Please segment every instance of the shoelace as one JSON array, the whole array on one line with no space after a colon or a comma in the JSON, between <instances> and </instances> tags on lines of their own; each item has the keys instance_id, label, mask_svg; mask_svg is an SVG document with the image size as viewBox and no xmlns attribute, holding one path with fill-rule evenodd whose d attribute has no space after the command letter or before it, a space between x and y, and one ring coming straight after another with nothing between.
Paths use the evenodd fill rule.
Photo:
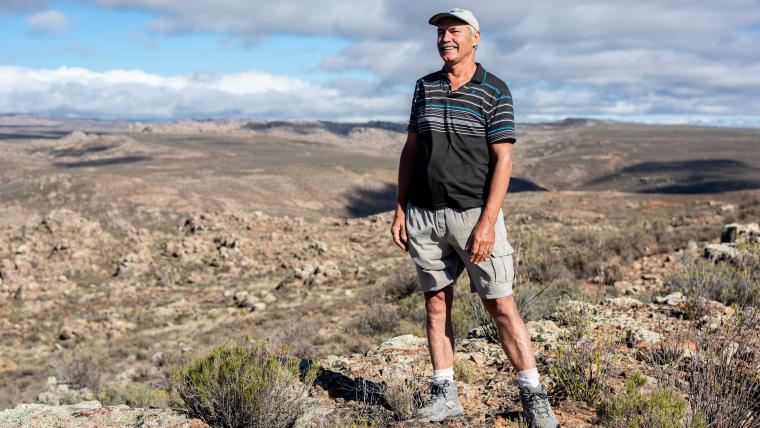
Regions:
<instances>
[{"instance_id":1,"label":"shoelace","mask_svg":"<svg viewBox=\"0 0 760 428\"><path fill-rule=\"evenodd\" d=\"M544 417L550 417L548 401L548 397L545 393L539 392L532 393L528 392L527 395L527 400L531 405L531 410L539 416Z\"/></svg>"},{"instance_id":2,"label":"shoelace","mask_svg":"<svg viewBox=\"0 0 760 428\"><path fill-rule=\"evenodd\" d=\"M441 398L445 397L446 393L446 384L440 384L432 383L430 391L430 396L426 403L429 404Z\"/></svg>"}]
</instances>

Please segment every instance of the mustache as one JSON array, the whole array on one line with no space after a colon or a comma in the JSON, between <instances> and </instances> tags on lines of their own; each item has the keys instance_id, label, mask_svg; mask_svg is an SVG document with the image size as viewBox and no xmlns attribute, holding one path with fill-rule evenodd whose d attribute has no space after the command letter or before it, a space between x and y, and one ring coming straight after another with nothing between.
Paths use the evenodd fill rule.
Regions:
<instances>
[{"instance_id":1,"label":"mustache","mask_svg":"<svg viewBox=\"0 0 760 428\"><path fill-rule=\"evenodd\" d=\"M449 42L450 43L443 43L438 45L439 49L444 49L450 47L457 48L459 47L458 44Z\"/></svg>"}]
</instances>

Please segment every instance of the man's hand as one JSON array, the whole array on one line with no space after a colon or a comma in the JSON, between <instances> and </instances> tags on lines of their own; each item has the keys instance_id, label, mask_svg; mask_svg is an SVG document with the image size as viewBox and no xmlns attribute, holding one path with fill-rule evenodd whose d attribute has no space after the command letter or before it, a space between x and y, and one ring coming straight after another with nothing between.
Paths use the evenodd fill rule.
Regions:
<instances>
[{"instance_id":1,"label":"man's hand","mask_svg":"<svg viewBox=\"0 0 760 428\"><path fill-rule=\"evenodd\" d=\"M401 210L397 210L394 219L393 223L391 227L391 233L395 244L404 251L408 251L407 235L406 231L405 222L405 213Z\"/></svg>"},{"instance_id":2,"label":"man's hand","mask_svg":"<svg viewBox=\"0 0 760 428\"><path fill-rule=\"evenodd\" d=\"M495 224L482 217L475 226L472 231L469 239L466 248L470 253L470 261L473 263L479 263L489 258L493 250L495 241Z\"/></svg>"}]
</instances>

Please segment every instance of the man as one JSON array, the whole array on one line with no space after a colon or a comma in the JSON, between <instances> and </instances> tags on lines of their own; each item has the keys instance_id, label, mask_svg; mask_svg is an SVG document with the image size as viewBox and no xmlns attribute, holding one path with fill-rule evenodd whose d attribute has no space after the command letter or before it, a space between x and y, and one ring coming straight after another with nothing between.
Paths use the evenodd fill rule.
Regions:
<instances>
[{"instance_id":1,"label":"man","mask_svg":"<svg viewBox=\"0 0 760 428\"><path fill-rule=\"evenodd\" d=\"M511 171L512 145L516 140L511 94L506 84L474 61L475 51L480 40L479 24L472 12L457 8L433 16L428 22L437 27L437 46L444 63L443 68L416 81L406 143L402 151L399 168L397 202L391 231L395 244L409 253L415 263L421 288L424 294L427 317L426 329L433 370L430 401L419 411L419 415L436 421L463 413L453 378L454 342L451 314L454 284L464 269L468 271L472 292L477 292L498 328L501 346L518 373L519 395L530 427L559 427L539 378L528 332L516 308L512 294L512 283L514 276L513 249L508 241L501 207L507 191Z\"/></svg>"}]
</instances>

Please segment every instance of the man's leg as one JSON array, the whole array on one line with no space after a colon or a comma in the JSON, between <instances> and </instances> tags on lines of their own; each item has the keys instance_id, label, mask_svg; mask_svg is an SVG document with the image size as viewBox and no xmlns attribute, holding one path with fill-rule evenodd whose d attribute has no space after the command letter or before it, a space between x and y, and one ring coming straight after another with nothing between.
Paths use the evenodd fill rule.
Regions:
<instances>
[{"instance_id":1,"label":"man's leg","mask_svg":"<svg viewBox=\"0 0 760 428\"><path fill-rule=\"evenodd\" d=\"M424 292L427 318L426 327L430 354L433 367L433 373L429 398L423 406L418 409L417 416L440 422L447 417L461 415L464 411L459 399L456 384L453 379L454 345L454 339L451 312L453 301L453 286L449 285L439 291Z\"/></svg>"},{"instance_id":2,"label":"man's leg","mask_svg":"<svg viewBox=\"0 0 760 428\"><path fill-rule=\"evenodd\" d=\"M493 318L499 334L500 344L510 361L517 371L522 371L536 367L535 355L531 345L530 337L527 328L520 316L512 294L506 296L493 299L482 299L484 306Z\"/></svg>"},{"instance_id":3,"label":"man's leg","mask_svg":"<svg viewBox=\"0 0 760 428\"><path fill-rule=\"evenodd\" d=\"M453 286L450 285L440 290L424 293L427 319L426 324L426 330L432 364L434 370L441 370L453 367L454 355L454 340L453 327L451 317L451 313L453 301Z\"/></svg>"},{"instance_id":4,"label":"man's leg","mask_svg":"<svg viewBox=\"0 0 760 428\"><path fill-rule=\"evenodd\" d=\"M482 299L484 305L493 318L497 328L501 345L512 364L518 372L517 377L519 388L520 400L530 428L559 428L559 424L549 402L545 388L539 382L540 378L536 366L535 355L532 348L529 334L525 325L520 316L514 301L513 294L491 299Z\"/></svg>"}]
</instances>

